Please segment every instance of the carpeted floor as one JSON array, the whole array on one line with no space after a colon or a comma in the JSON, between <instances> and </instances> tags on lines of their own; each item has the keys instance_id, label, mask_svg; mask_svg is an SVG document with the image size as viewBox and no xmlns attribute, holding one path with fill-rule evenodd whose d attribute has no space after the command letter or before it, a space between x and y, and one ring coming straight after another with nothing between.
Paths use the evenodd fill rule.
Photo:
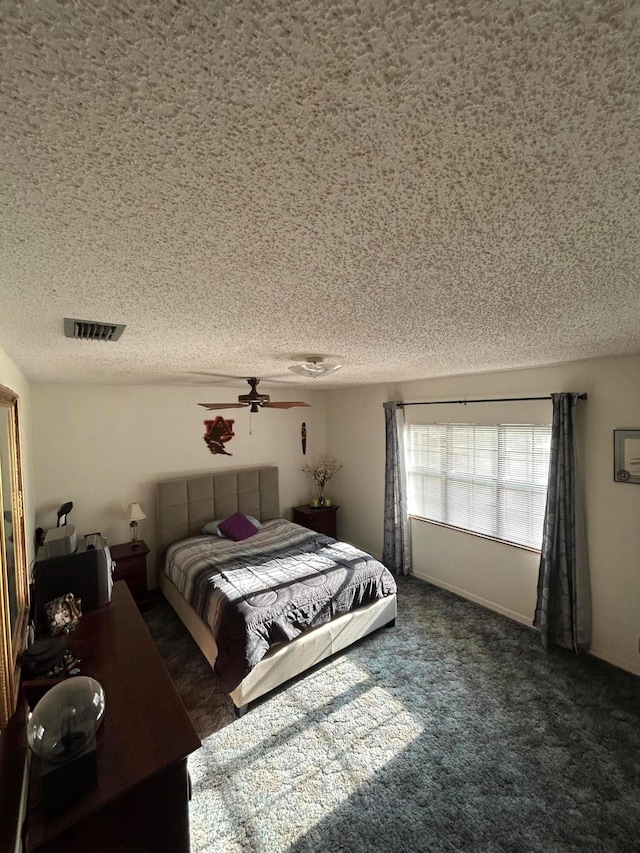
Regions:
<instances>
[{"instance_id":1,"label":"carpeted floor","mask_svg":"<svg viewBox=\"0 0 640 853\"><path fill-rule=\"evenodd\" d=\"M263 701L239 721L210 668L167 603L161 599L145 617L204 744L189 760L193 786L191 809L191 853L346 851L421 851L425 853L569 853L637 853L640 849L640 679L588 656L578 659L565 652L545 653L534 631L414 578L399 579L399 615L395 629L383 629Z\"/></svg>"}]
</instances>

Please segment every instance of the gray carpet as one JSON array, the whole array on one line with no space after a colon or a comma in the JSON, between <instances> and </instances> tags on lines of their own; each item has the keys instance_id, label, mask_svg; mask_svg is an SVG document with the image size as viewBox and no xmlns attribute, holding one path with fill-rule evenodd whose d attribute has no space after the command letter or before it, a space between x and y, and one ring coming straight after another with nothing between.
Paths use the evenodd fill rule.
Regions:
<instances>
[{"instance_id":1,"label":"gray carpet","mask_svg":"<svg viewBox=\"0 0 640 853\"><path fill-rule=\"evenodd\" d=\"M395 628L380 631L264 700L239 721L204 658L163 599L145 617L204 744L189 760L194 791L191 806L192 852L275 851L455 851L493 853L636 853L640 848L640 679L587 656L578 659L561 651L545 653L535 632L474 604L412 578L399 579L399 617Z\"/></svg>"}]
</instances>

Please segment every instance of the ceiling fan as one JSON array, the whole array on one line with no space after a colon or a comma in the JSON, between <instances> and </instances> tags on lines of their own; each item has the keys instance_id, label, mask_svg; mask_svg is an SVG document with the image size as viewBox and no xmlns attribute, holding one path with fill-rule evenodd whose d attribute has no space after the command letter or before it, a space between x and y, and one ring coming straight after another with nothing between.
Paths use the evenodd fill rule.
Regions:
<instances>
[{"instance_id":1,"label":"ceiling fan","mask_svg":"<svg viewBox=\"0 0 640 853\"><path fill-rule=\"evenodd\" d=\"M294 407L308 407L309 404L297 401L281 402L271 402L269 395L258 393L257 388L260 380L256 378L248 378L247 381L249 383L251 390L248 394L239 395L237 403L202 403L198 404L209 410L232 408L250 407L250 412L257 413L260 408L271 408L286 409Z\"/></svg>"}]
</instances>

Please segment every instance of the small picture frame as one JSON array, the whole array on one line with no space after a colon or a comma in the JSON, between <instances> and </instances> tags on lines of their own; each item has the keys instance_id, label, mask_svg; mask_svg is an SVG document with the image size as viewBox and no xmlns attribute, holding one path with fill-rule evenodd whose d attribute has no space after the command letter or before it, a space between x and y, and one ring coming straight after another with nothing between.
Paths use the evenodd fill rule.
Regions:
<instances>
[{"instance_id":1,"label":"small picture frame","mask_svg":"<svg viewBox=\"0 0 640 853\"><path fill-rule=\"evenodd\" d=\"M614 430L614 478L615 482L640 484L640 429L628 429L624 430Z\"/></svg>"},{"instance_id":2,"label":"small picture frame","mask_svg":"<svg viewBox=\"0 0 640 853\"><path fill-rule=\"evenodd\" d=\"M69 632L75 629L82 615L81 608L81 600L71 592L45 604L45 610L49 623L50 630L53 636Z\"/></svg>"}]
</instances>

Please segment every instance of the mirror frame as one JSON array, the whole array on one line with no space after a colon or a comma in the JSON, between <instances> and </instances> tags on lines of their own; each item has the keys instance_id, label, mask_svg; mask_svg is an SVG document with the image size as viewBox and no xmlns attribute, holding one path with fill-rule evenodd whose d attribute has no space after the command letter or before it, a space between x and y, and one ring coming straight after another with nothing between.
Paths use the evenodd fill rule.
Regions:
<instances>
[{"instance_id":1,"label":"mirror frame","mask_svg":"<svg viewBox=\"0 0 640 853\"><path fill-rule=\"evenodd\" d=\"M0 409L8 409L9 441L9 457L11 495L3 495L0 481L0 510L10 506L13 517L13 540L15 563L15 591L17 602L15 624L11 626L4 526L4 518L0 519L0 703L0 729L3 729L16 707L20 677L20 657L26 642L29 612L29 576L27 558L24 511L23 475L22 470L19 407L19 397L10 389L0 384Z\"/></svg>"}]
</instances>

